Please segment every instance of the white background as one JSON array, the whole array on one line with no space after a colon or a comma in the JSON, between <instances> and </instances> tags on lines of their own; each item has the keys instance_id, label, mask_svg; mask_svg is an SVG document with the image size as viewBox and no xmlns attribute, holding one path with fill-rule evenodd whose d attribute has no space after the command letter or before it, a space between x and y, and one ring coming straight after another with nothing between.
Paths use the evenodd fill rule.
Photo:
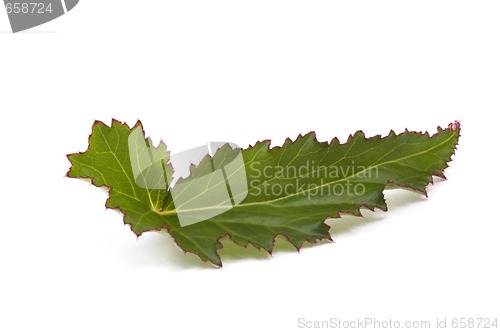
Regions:
<instances>
[{"instance_id":1,"label":"white background","mask_svg":"<svg viewBox=\"0 0 500 332\"><path fill-rule=\"evenodd\" d=\"M167 1L84 0L64 17L23 33L11 34L6 13L0 9L1 212L0 227L0 331L296 331L299 317L308 320L348 319L370 317L382 320L430 320L459 317L499 317L500 300L498 189L498 134L500 102L500 7L499 1L278 1L274 0L228 1ZM286 137L315 130L322 141L337 136L343 141L356 130L363 129L369 136L407 129L435 132L437 127L460 119L463 129L459 148L446 174L449 180L430 186L428 199L399 189L388 194L389 212L366 212L364 219L351 217L329 221L334 242L307 246L299 253L279 239L273 258L253 248L241 249L226 240L220 253L225 267L217 269L190 254L184 256L166 233L148 233L137 239L116 212L103 208L107 194L85 182L64 177L70 165L65 154L85 150L94 118L109 123L112 117L133 125L140 118L148 135L157 143L162 138L174 153L214 140L228 140L243 146L268 138L280 145Z\"/></svg>"}]
</instances>

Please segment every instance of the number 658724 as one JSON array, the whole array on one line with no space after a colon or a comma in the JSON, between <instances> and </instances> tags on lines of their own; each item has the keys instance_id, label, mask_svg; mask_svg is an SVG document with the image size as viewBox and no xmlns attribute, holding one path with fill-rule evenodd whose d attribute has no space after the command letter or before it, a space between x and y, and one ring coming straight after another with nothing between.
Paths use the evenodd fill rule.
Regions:
<instances>
[{"instance_id":1,"label":"number 658724","mask_svg":"<svg viewBox=\"0 0 500 332\"><path fill-rule=\"evenodd\" d=\"M14 13L15 14L37 14L52 13L51 2L47 6L43 3L29 2L31 3L25 2L18 3L7 3L5 7L8 14Z\"/></svg>"}]
</instances>

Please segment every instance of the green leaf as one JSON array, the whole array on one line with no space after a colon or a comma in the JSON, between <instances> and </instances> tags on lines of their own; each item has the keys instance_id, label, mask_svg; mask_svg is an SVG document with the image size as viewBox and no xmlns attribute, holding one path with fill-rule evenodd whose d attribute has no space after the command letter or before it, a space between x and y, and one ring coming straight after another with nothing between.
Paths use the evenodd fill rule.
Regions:
<instances>
[{"instance_id":1,"label":"green leaf","mask_svg":"<svg viewBox=\"0 0 500 332\"><path fill-rule=\"evenodd\" d=\"M460 134L460 124L456 122L432 135L407 131L398 135L391 131L387 137L376 136L367 139L361 130L349 137L347 142L342 144L335 138L329 143L317 141L314 132L299 137L294 141L287 139L282 147L270 147L270 141L263 141L241 151L224 144L213 157L207 156L196 166L192 166L190 177L180 180L170 189L173 171L169 161L169 154L164 142L153 148L150 138L145 138L140 121L132 128L113 119L111 128L100 122L94 122L87 152L67 155L72 165L67 176L75 178L90 178L94 185L109 187L109 198L106 202L106 207L120 210L124 215L124 220L138 236L145 231L167 229L182 250L196 254L203 260L222 266L218 251L222 246L219 239L227 236L239 246L251 245L271 253L276 235L282 235L298 249L307 241L331 240L328 226L324 222L328 217L338 218L342 212L360 216L360 208L387 210L383 190L390 184L426 194L426 186L432 182L432 176L444 177L443 171L454 153ZM210 218L181 227L182 216L208 212ZM244 168L245 190L235 190L234 180L240 177ZM242 157L242 167L230 167L228 161L236 159L238 154ZM215 170L226 170L223 177L214 176ZM231 200L219 198L221 192L228 192ZM212 203L218 200L223 203Z\"/></svg>"}]
</instances>

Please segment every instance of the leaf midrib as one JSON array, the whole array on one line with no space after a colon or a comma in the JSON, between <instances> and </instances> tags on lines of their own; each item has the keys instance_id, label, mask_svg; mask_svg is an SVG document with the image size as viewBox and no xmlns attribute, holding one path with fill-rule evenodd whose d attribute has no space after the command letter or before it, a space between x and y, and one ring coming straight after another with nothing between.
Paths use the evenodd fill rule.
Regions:
<instances>
[{"instance_id":1,"label":"leaf midrib","mask_svg":"<svg viewBox=\"0 0 500 332\"><path fill-rule=\"evenodd\" d=\"M316 190L326 186L345 181L371 169L383 166L388 164L395 163L410 158L420 155L428 153L433 150L443 145L448 142L456 136L452 133L447 139L438 144L433 146L428 149L415 153L393 160L388 161L378 164L374 164L356 173L354 173L346 177L338 179L337 180L322 184L322 185L295 193L290 195L279 197L271 200L265 201L254 202L246 203L242 203L235 206L226 206L229 208L233 208L253 206L275 206L274 202L282 201L301 194L301 195L306 193L313 189ZM215 207L204 207L206 208L186 209L182 210L177 209L166 211L161 212L157 214L164 216L169 215L176 215L177 211L188 212L195 212L209 210L213 209ZM221 206L217 206L217 208L221 208ZM378 159L381 160L383 157ZM244 164L247 165L248 163Z\"/></svg>"}]
</instances>

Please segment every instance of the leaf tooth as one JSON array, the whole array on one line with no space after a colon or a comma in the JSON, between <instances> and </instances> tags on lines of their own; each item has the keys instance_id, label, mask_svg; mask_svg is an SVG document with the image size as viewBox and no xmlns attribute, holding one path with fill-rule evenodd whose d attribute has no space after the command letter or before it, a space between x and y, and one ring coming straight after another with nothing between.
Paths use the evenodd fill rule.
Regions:
<instances>
[{"instance_id":1,"label":"leaf tooth","mask_svg":"<svg viewBox=\"0 0 500 332\"><path fill-rule=\"evenodd\" d=\"M387 136L388 138L392 138L397 136L395 132L393 132L395 131L391 129L388 135Z\"/></svg>"},{"instance_id":2,"label":"leaf tooth","mask_svg":"<svg viewBox=\"0 0 500 332\"><path fill-rule=\"evenodd\" d=\"M336 137L334 137L330 142L330 144L329 142L330 147L336 148L337 147L341 144L338 138Z\"/></svg>"}]
</instances>

